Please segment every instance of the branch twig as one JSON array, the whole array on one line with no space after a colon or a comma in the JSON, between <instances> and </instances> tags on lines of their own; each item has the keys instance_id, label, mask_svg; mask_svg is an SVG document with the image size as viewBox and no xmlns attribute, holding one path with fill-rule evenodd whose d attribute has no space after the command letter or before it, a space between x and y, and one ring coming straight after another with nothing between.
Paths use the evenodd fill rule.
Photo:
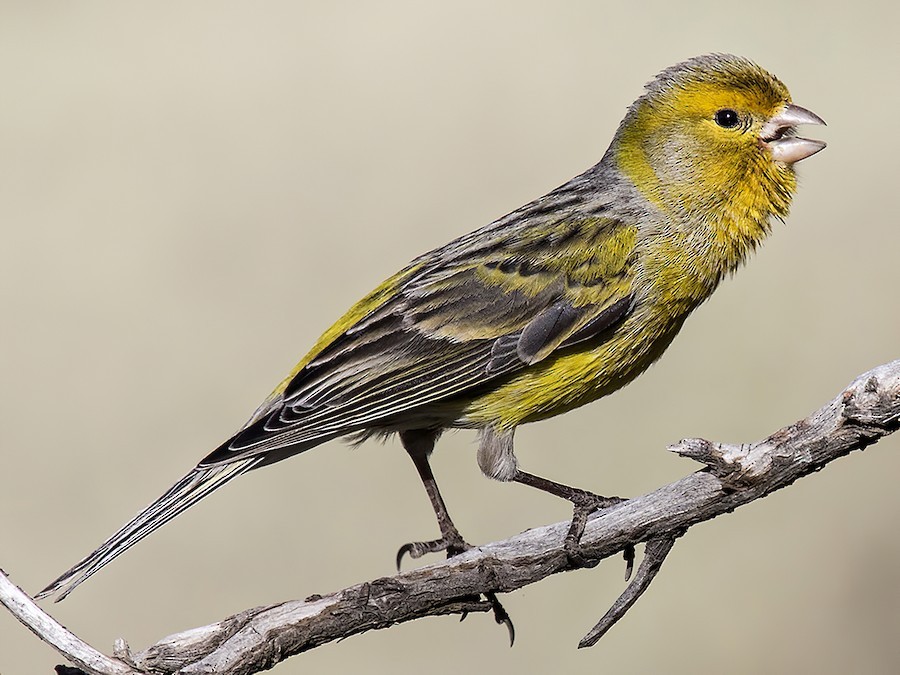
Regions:
<instances>
[{"instance_id":1,"label":"branch twig","mask_svg":"<svg viewBox=\"0 0 900 675\"><path fill-rule=\"evenodd\" d=\"M0 568L0 602L22 623L45 642L52 646L71 662L83 671L95 675L141 675L137 672L123 662L109 657L99 652L73 634L38 607L28 595L9 580L4 571Z\"/></svg>"},{"instance_id":2,"label":"branch twig","mask_svg":"<svg viewBox=\"0 0 900 675\"><path fill-rule=\"evenodd\" d=\"M578 644L579 648L591 647L628 611L649 586L653 579L661 568L662 564L674 545L675 539L683 533L679 532L669 536L649 540L646 545L643 560L634 579L600 620L582 639Z\"/></svg>"},{"instance_id":3,"label":"branch twig","mask_svg":"<svg viewBox=\"0 0 900 675\"><path fill-rule=\"evenodd\" d=\"M472 549L449 560L394 576L372 580L328 595L251 609L211 625L173 635L137 654L118 654L122 660L106 658L67 632L0 574L0 601L33 630L86 672L102 675L146 673L245 675L269 668L287 657L344 637L426 616L491 610L491 603L477 599L489 593L509 592L574 567L563 546L568 522L528 530L507 540ZM579 646L592 646L633 604L648 587L676 539L696 523L708 520L780 489L856 449L862 449L900 427L900 359L863 374L833 401L808 417L754 444L730 445L689 438L670 447L674 452L704 463L707 468L657 490L595 514L589 519L582 540L582 565L587 568L640 542L647 542L645 557L634 580Z\"/></svg>"}]
</instances>

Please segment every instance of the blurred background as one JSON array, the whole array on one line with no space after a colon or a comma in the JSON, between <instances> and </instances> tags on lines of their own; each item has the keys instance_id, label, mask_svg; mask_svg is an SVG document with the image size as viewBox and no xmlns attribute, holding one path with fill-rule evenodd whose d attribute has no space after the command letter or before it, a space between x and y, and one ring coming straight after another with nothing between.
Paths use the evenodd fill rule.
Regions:
<instances>
[{"instance_id":1,"label":"blurred background","mask_svg":"<svg viewBox=\"0 0 900 675\"><path fill-rule=\"evenodd\" d=\"M731 442L753 441L806 415L839 393L857 374L900 356L897 178L900 46L897 5L871 2L499 2L5 3L0 7L0 365L1 567L33 593L92 549L238 427L321 333L347 306L418 254L492 220L551 189L599 160L626 108L659 69L699 53L725 51L750 57L785 80L797 102L823 116L830 126L807 131L830 144L826 151L799 165L802 184L792 214L751 261L690 319L664 359L625 391L565 416L519 430L518 458L529 471L605 493L641 495L698 468L664 449L690 435ZM485 672L647 673L900 672L900 543L893 533L900 511L900 434L738 512L695 527L678 544L650 591L594 649L574 648L623 588L621 562L556 577L502 598L518 628L516 645L486 616L434 618L366 634L290 659L274 672L458 673L462 661ZM79 636L106 652L120 635L137 651L170 633L205 624L253 606L328 592L391 572L399 544L436 535L433 515L410 462L396 442L350 449L337 442L232 483L124 555L62 604L45 606ZM567 504L520 486L494 483L481 476L474 460L474 433L457 432L442 438L433 464L451 511L469 542L487 542L570 516ZM61 658L0 611L0 674L49 673Z\"/></svg>"}]
</instances>

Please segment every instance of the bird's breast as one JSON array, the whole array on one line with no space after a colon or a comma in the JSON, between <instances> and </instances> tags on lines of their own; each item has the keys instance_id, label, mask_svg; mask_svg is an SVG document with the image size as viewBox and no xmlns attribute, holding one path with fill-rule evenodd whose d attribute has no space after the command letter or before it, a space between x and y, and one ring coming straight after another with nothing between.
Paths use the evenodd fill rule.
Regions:
<instances>
[{"instance_id":1,"label":"bird's breast","mask_svg":"<svg viewBox=\"0 0 900 675\"><path fill-rule=\"evenodd\" d=\"M581 345L560 352L518 373L495 388L477 397L467 405L460 421L460 426L491 426L509 427L558 415L612 393L630 382L660 357L680 329L686 314L665 314L650 306L638 306L630 317L598 343Z\"/></svg>"}]
</instances>

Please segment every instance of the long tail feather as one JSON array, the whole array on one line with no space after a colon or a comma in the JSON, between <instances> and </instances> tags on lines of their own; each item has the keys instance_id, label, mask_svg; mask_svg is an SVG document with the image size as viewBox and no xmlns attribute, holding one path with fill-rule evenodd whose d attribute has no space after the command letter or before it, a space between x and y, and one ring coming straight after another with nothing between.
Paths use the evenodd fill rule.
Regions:
<instances>
[{"instance_id":1,"label":"long tail feather","mask_svg":"<svg viewBox=\"0 0 900 675\"><path fill-rule=\"evenodd\" d=\"M132 546L192 505L233 478L251 469L261 461L262 457L256 456L232 463L209 467L196 468L181 479L164 494L113 535L98 548L55 580L34 597L41 599L60 592L56 602L62 600L80 584Z\"/></svg>"}]
</instances>

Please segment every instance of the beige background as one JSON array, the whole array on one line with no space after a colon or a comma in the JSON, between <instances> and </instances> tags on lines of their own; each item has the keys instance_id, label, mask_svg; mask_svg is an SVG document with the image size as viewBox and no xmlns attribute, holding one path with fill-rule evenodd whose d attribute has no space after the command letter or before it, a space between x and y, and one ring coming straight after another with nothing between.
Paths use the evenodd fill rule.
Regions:
<instances>
[{"instance_id":1,"label":"beige background","mask_svg":"<svg viewBox=\"0 0 900 675\"><path fill-rule=\"evenodd\" d=\"M3 3L0 7L0 457L0 565L23 587L34 592L113 531L234 430L315 339L350 303L415 256L539 196L598 160L626 107L658 69L700 52L727 51L749 56L782 77L800 103L822 115L831 126L810 131L829 142L828 150L801 165L802 185L792 216L743 271L695 314L662 362L624 392L571 414L520 430L519 457L529 470L605 492L639 495L696 468L664 451L666 444L687 436L749 442L804 415L838 393L858 372L899 357L897 184L899 12L891 3L665 2L243 3ZM622 589L620 563L556 578L503 598L519 629L516 646L486 617L429 619L331 644L281 665L274 672L457 673L461 672L672 673L900 672L900 544L897 540L899 435L739 512L692 529L679 543L651 591L595 649L576 651L575 644ZM251 606L324 592L390 572L398 544L435 534L434 520L408 459L394 442L350 450L337 442L231 484L126 554L51 612L100 649L125 635L134 648ZM442 440L434 463L452 512L469 541L485 542L568 516L567 505L520 487L491 483L476 470L472 433L459 432ZM0 611L0 674L47 673L60 658Z\"/></svg>"}]
</instances>

